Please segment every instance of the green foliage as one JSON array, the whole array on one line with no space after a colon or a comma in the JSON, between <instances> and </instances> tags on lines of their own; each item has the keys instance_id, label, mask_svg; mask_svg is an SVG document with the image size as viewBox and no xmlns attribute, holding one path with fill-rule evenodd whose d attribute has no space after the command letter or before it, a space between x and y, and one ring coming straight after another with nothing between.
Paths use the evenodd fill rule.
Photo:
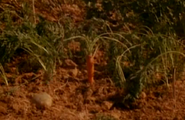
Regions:
<instances>
[{"instance_id":1,"label":"green foliage","mask_svg":"<svg viewBox=\"0 0 185 120\"><path fill-rule=\"evenodd\" d=\"M167 84L172 80L173 71L174 67L179 69L179 73L175 73L177 74L182 73L184 63L181 62L184 60L185 55L183 52L183 47L180 42L176 40L173 36L166 36L159 34L142 34L138 32L136 32L129 35L123 34L125 38L130 40L130 44L129 44L125 41L124 40L126 46L127 44L127 48L122 48L122 50L119 50L119 47L113 47L115 48L110 47L110 51L117 51L117 52L112 54L113 58L110 62L111 66L109 67L113 69L109 72L114 73L112 78L115 82L120 84L120 86L124 87L128 94L125 98L124 101L126 101L126 99L133 99L138 98L139 94L143 89L145 87L147 87L151 85L154 85L162 81ZM119 52L122 51L124 51L120 54Z\"/></svg>"},{"instance_id":2,"label":"green foliage","mask_svg":"<svg viewBox=\"0 0 185 120\"><path fill-rule=\"evenodd\" d=\"M5 84L8 86L8 80L5 73L4 69L1 63L0 64L0 77L3 78Z\"/></svg>"},{"instance_id":3,"label":"green foliage","mask_svg":"<svg viewBox=\"0 0 185 120\"><path fill-rule=\"evenodd\" d=\"M93 18L91 17L101 18L110 22L116 25L121 26L125 23L130 23L137 26L147 26L152 29L154 33L161 33L168 34L168 32L174 33L181 37L184 37L185 26L183 21L185 20L184 16L184 12L185 8L183 0L172 0L168 1L164 0L144 0L146 1L140 0L131 0L133 1L127 0L113 0L115 1L109 0L105 0L99 1L93 0L95 1L89 0L84 0L87 4L87 18Z\"/></svg>"},{"instance_id":4,"label":"green foliage","mask_svg":"<svg viewBox=\"0 0 185 120\"><path fill-rule=\"evenodd\" d=\"M35 58L40 64L44 69L46 71L53 71L53 70L55 66L56 62L65 56L63 52L64 47L63 47L64 31L63 27L60 25L56 23L51 23L47 21L40 17L40 20L38 24L34 25L32 22L25 18L23 19L22 20L20 24L14 24L12 16L7 13L9 17L7 21L2 22L2 24L6 24L4 28L1 32L0 39L0 53L1 51L0 59L0 63L4 64L8 61L10 61L13 56L19 51L25 51L30 54L31 57Z\"/></svg>"}]
</instances>

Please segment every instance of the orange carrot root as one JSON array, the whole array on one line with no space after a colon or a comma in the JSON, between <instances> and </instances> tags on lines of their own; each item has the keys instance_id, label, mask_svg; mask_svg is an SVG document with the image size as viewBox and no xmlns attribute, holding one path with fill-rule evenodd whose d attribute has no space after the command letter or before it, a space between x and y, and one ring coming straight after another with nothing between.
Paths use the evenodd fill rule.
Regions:
<instances>
[{"instance_id":1,"label":"orange carrot root","mask_svg":"<svg viewBox=\"0 0 185 120\"><path fill-rule=\"evenodd\" d=\"M91 84L95 83L94 82L94 56L90 55L87 56L87 62L86 60L87 64L87 68L88 76L88 80L90 83Z\"/></svg>"}]
</instances>

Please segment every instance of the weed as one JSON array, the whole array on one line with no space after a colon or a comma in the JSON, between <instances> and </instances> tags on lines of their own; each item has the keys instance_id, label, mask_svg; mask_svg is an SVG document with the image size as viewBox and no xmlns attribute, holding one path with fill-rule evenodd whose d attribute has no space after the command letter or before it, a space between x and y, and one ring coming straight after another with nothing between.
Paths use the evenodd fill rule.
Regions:
<instances>
[{"instance_id":1,"label":"weed","mask_svg":"<svg viewBox=\"0 0 185 120\"><path fill-rule=\"evenodd\" d=\"M5 84L8 86L9 84L8 83L8 79L7 78L3 67L1 63L0 66L0 75L3 79Z\"/></svg>"},{"instance_id":2,"label":"weed","mask_svg":"<svg viewBox=\"0 0 185 120\"><path fill-rule=\"evenodd\" d=\"M139 94L142 90L143 88L148 86L153 85L161 81L166 80L164 81L168 86L169 80L170 79L171 79L172 72L171 72L174 67L177 68L182 69L181 65L178 64L178 62L182 61L182 57L184 57L184 53L182 52L182 48L181 44L179 44L175 38L171 36L170 37L159 34L148 34L142 35L137 34L133 35L138 37L133 37L129 42L133 42L130 47L126 49L122 48L123 49L121 55L117 54L117 59L115 59L114 69L116 74L117 79L122 85L126 90L129 94L123 99L138 98ZM126 61L129 64L125 64ZM115 58L116 56L112 57ZM115 75L113 78L114 79Z\"/></svg>"}]
</instances>

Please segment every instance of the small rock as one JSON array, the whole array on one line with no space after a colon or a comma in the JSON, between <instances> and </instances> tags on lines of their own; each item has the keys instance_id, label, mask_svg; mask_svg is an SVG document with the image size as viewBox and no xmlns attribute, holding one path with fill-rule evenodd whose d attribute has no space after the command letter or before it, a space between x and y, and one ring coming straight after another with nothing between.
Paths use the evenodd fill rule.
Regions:
<instances>
[{"instance_id":1,"label":"small rock","mask_svg":"<svg viewBox=\"0 0 185 120\"><path fill-rule=\"evenodd\" d=\"M44 92L40 93L37 93L32 96L32 102L37 105L35 106L38 108L48 108L52 106L52 101L53 103L52 97L48 94Z\"/></svg>"},{"instance_id":2,"label":"small rock","mask_svg":"<svg viewBox=\"0 0 185 120\"><path fill-rule=\"evenodd\" d=\"M140 97L141 99L145 99L147 96L145 92L141 92Z\"/></svg>"},{"instance_id":3,"label":"small rock","mask_svg":"<svg viewBox=\"0 0 185 120\"><path fill-rule=\"evenodd\" d=\"M111 108L113 105L113 103L109 101L104 101L103 104L106 108L107 109L111 109Z\"/></svg>"},{"instance_id":4,"label":"small rock","mask_svg":"<svg viewBox=\"0 0 185 120\"><path fill-rule=\"evenodd\" d=\"M64 61L67 66L70 67L74 68L77 67L77 64L71 60L69 59L67 59Z\"/></svg>"},{"instance_id":5,"label":"small rock","mask_svg":"<svg viewBox=\"0 0 185 120\"><path fill-rule=\"evenodd\" d=\"M73 76L71 77L76 77L78 74L78 69L75 67L74 69L70 69L69 71L69 75Z\"/></svg>"}]
</instances>

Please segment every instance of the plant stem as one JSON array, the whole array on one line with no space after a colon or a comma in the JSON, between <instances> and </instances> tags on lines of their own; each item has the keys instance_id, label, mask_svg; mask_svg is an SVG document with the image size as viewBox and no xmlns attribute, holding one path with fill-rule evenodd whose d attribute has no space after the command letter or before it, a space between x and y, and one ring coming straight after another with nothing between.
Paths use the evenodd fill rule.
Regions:
<instances>
[{"instance_id":1,"label":"plant stem","mask_svg":"<svg viewBox=\"0 0 185 120\"><path fill-rule=\"evenodd\" d=\"M32 0L32 4L33 14L33 23L36 24L36 20L35 11L35 5L34 7L35 2L36 1Z\"/></svg>"},{"instance_id":2,"label":"plant stem","mask_svg":"<svg viewBox=\"0 0 185 120\"><path fill-rule=\"evenodd\" d=\"M176 74L176 68L174 66L173 71L173 92L174 104L174 108L176 108L176 99L175 86L176 76L175 72Z\"/></svg>"}]
</instances>

